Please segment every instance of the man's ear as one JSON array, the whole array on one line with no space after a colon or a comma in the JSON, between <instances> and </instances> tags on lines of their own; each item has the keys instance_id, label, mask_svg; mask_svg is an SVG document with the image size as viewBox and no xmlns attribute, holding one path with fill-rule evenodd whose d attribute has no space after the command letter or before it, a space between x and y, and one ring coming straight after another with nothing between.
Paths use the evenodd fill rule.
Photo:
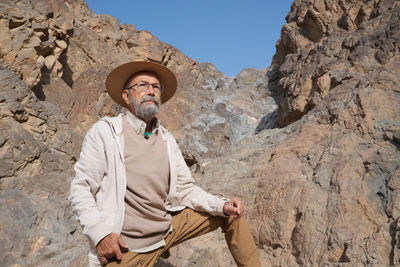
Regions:
<instances>
[{"instance_id":1,"label":"man's ear","mask_svg":"<svg viewBox=\"0 0 400 267\"><path fill-rule=\"evenodd\" d=\"M126 103L129 107L131 103L129 102L131 102L129 98L129 91L125 89L124 89L122 93L122 97L125 103Z\"/></svg>"}]
</instances>

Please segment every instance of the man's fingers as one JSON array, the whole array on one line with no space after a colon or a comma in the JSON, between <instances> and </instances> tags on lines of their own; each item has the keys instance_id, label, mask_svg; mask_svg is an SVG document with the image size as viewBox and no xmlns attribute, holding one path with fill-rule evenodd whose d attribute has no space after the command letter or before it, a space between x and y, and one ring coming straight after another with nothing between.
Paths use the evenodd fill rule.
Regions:
<instances>
[{"instance_id":1,"label":"man's fingers","mask_svg":"<svg viewBox=\"0 0 400 267\"><path fill-rule=\"evenodd\" d=\"M225 203L224 208L224 212L227 214L235 217L235 219L240 218L244 213L244 206L242 201L240 198L234 197L229 201Z\"/></svg>"},{"instance_id":2,"label":"man's fingers","mask_svg":"<svg viewBox=\"0 0 400 267\"><path fill-rule=\"evenodd\" d=\"M238 219L245 215L245 212L244 211L240 214L235 215L235 219Z\"/></svg>"},{"instance_id":3,"label":"man's fingers","mask_svg":"<svg viewBox=\"0 0 400 267\"><path fill-rule=\"evenodd\" d=\"M120 260L122 259L122 253L121 248L127 249L128 248L124 241L121 238L119 234L112 232L101 240L97 245L96 248L100 260L103 264L107 264L109 259L117 258L115 259Z\"/></svg>"},{"instance_id":4,"label":"man's fingers","mask_svg":"<svg viewBox=\"0 0 400 267\"><path fill-rule=\"evenodd\" d=\"M114 250L115 256L117 260L121 260L122 258L122 254L120 249L118 245L118 248L117 248Z\"/></svg>"},{"instance_id":5,"label":"man's fingers","mask_svg":"<svg viewBox=\"0 0 400 267\"><path fill-rule=\"evenodd\" d=\"M103 256L100 256L100 260L102 264L107 264L108 262L107 258Z\"/></svg>"},{"instance_id":6,"label":"man's fingers","mask_svg":"<svg viewBox=\"0 0 400 267\"><path fill-rule=\"evenodd\" d=\"M120 247L125 248L123 249L128 249L128 247L126 243L122 240L122 237L121 239L120 237L119 242Z\"/></svg>"},{"instance_id":7,"label":"man's fingers","mask_svg":"<svg viewBox=\"0 0 400 267\"><path fill-rule=\"evenodd\" d=\"M232 198L229 204L230 209L231 207L232 213L232 214L236 220L237 219L244 215L244 206L242 200L239 198L235 197L233 198Z\"/></svg>"},{"instance_id":8,"label":"man's fingers","mask_svg":"<svg viewBox=\"0 0 400 267\"><path fill-rule=\"evenodd\" d=\"M243 212L243 203L241 199L239 198L234 198L232 199L233 203L233 204L236 209L235 208L236 214L241 215Z\"/></svg>"},{"instance_id":9,"label":"man's fingers","mask_svg":"<svg viewBox=\"0 0 400 267\"><path fill-rule=\"evenodd\" d=\"M243 208L243 204L241 202L238 208L238 213L239 215L243 214L244 210Z\"/></svg>"}]
</instances>

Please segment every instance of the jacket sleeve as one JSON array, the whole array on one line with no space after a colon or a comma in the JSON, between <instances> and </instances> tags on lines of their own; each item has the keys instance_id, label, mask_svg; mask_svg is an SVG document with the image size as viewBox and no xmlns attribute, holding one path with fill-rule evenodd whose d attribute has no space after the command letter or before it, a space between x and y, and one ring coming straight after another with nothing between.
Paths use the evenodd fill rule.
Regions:
<instances>
[{"instance_id":1,"label":"jacket sleeve","mask_svg":"<svg viewBox=\"0 0 400 267\"><path fill-rule=\"evenodd\" d=\"M69 198L73 212L83 228L83 233L87 235L92 245L96 246L99 241L107 235L112 232L112 229L104 223L105 219L96 204L95 198L96 194L100 188L101 181L106 173L107 169L104 139L109 137L104 131L104 125L101 127L105 122L100 121L93 126L88 132L84 139L79 161L75 165L75 176L72 181L70 187L70 194Z\"/></svg>"},{"instance_id":2,"label":"jacket sleeve","mask_svg":"<svg viewBox=\"0 0 400 267\"><path fill-rule=\"evenodd\" d=\"M229 199L221 198L207 192L195 185L195 182L191 175L190 171L185 162L181 152L175 140L173 138L173 152L176 159L177 176L176 195L177 199L180 204L198 211L206 212L214 216L226 216L223 212L223 207L226 201L229 201Z\"/></svg>"}]
</instances>

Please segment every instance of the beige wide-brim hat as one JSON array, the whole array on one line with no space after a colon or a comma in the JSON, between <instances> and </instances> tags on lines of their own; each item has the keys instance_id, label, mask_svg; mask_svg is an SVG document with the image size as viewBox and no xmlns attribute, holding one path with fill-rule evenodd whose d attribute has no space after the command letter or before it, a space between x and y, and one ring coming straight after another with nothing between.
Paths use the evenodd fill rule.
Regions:
<instances>
[{"instance_id":1,"label":"beige wide-brim hat","mask_svg":"<svg viewBox=\"0 0 400 267\"><path fill-rule=\"evenodd\" d=\"M157 63L144 61L134 61L119 66L110 72L106 80L106 88L110 96L115 102L124 107L129 108L125 102L122 97L122 92L127 81L131 76L137 73L142 72L151 72L156 74L159 78L160 82L164 87L164 91L161 96L161 101L163 105L166 102L175 94L177 87L177 80L175 75L170 69L163 65Z\"/></svg>"}]
</instances>

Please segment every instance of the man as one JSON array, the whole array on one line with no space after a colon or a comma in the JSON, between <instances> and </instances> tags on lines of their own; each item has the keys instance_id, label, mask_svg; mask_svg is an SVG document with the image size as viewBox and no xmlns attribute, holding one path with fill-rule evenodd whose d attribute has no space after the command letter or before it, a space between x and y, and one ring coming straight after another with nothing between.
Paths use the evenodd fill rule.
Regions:
<instances>
[{"instance_id":1,"label":"man","mask_svg":"<svg viewBox=\"0 0 400 267\"><path fill-rule=\"evenodd\" d=\"M153 266L159 257L171 247L191 238L214 230L221 227L233 257L239 266L260 266L256 247L244 217L243 203L239 198L221 199L208 193L196 186L174 138L159 123L155 115L159 112L161 104L169 100L176 93L177 81L172 71L160 64L149 62L138 61L124 64L113 70L106 79L106 87L109 94L114 101L130 111L112 118L108 117L102 119L89 130L84 140L79 160L75 166L75 176L71 184L70 201L74 212L90 242L89 262L91 266L100 266L100 262L109 266Z\"/></svg>"}]
</instances>

